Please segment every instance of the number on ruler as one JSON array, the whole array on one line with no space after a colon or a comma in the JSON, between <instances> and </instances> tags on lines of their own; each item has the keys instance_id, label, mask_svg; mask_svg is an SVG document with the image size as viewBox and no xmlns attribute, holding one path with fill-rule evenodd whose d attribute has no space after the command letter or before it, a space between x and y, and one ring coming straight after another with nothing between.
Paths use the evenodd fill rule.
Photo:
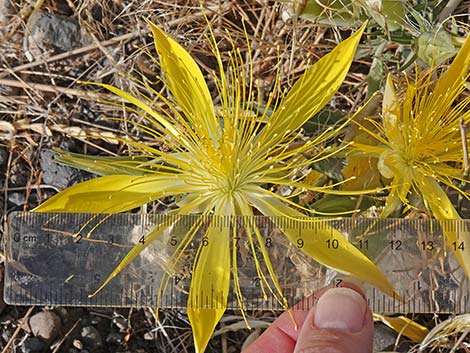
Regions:
<instances>
[{"instance_id":1,"label":"number on ruler","mask_svg":"<svg viewBox=\"0 0 470 353\"><path fill-rule=\"evenodd\" d=\"M464 242L463 241L457 242L459 241L455 241L452 243L453 249L454 251L461 250L465 250Z\"/></svg>"},{"instance_id":2,"label":"number on ruler","mask_svg":"<svg viewBox=\"0 0 470 353\"><path fill-rule=\"evenodd\" d=\"M369 244L367 239L365 240L361 240L363 239L359 240L358 244L360 249L368 249Z\"/></svg>"},{"instance_id":3,"label":"number on ruler","mask_svg":"<svg viewBox=\"0 0 470 353\"><path fill-rule=\"evenodd\" d=\"M329 239L327 240L326 241L328 250L329 249L338 249L339 245L339 241L336 239Z\"/></svg>"},{"instance_id":4,"label":"number on ruler","mask_svg":"<svg viewBox=\"0 0 470 353\"><path fill-rule=\"evenodd\" d=\"M422 248L422 250L426 250L431 251L434 249L434 245L433 241L423 241L421 242Z\"/></svg>"},{"instance_id":5,"label":"number on ruler","mask_svg":"<svg viewBox=\"0 0 470 353\"><path fill-rule=\"evenodd\" d=\"M265 245L266 247L270 247L274 244L272 244L272 239L268 237L269 238L266 238Z\"/></svg>"},{"instance_id":6,"label":"number on ruler","mask_svg":"<svg viewBox=\"0 0 470 353\"><path fill-rule=\"evenodd\" d=\"M402 250L402 244L401 240L391 240L390 242L391 250Z\"/></svg>"}]
</instances>

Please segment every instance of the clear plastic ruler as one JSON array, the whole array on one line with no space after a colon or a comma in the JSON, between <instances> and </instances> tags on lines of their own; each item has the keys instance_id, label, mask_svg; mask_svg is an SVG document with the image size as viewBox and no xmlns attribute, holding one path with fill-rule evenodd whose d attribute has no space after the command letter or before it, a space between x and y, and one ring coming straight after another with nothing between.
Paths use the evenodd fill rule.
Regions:
<instances>
[{"instance_id":1,"label":"clear plastic ruler","mask_svg":"<svg viewBox=\"0 0 470 353\"><path fill-rule=\"evenodd\" d=\"M311 220L274 219L266 217L203 219L198 216L182 216L127 214L106 215L98 214L16 212L9 216L9 230L5 240L6 262L4 296L8 303L18 305L92 306L185 308L190 284L193 259L199 246L205 243L204 233L207 227L237 227L238 233L231 246L236 246L238 276L244 299L243 305L246 310L280 310L283 306L268 292L263 290L243 222L256 222L288 304L292 306L315 293L320 287L345 277L313 261L301 251L306 236L314 236L318 230L337 229L374 262L385 274L404 301L390 297L376 289L365 285L370 306L377 313L437 312L444 313L457 313L470 312L470 283L456 261L454 253L470 246L460 239L452 243L445 241L442 230L450 229L460 233L470 231L469 221L347 218L331 220L321 219ZM160 224L172 224L97 295L89 297L102 283L132 247L139 242L145 242L149 232ZM203 225L186 249L177 266L169 273L165 271L170 259L193 225L199 222ZM299 231L295 244L290 242L274 224L281 225L287 221ZM339 256L338 242L332 232L331 238L325 240L323 250L334 256ZM227 309L241 309L235 294L233 290L227 299ZM158 296L165 272L170 279L163 294ZM201 293L201 302L207 301L215 293ZM266 269L257 245L255 249L266 274Z\"/></svg>"}]
</instances>

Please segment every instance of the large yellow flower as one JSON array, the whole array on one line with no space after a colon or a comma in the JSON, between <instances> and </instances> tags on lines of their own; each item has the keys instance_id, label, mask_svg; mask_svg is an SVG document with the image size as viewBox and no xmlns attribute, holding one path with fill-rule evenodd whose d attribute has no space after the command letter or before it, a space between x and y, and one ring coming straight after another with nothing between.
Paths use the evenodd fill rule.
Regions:
<instances>
[{"instance_id":1,"label":"large yellow flower","mask_svg":"<svg viewBox=\"0 0 470 353\"><path fill-rule=\"evenodd\" d=\"M165 152L133 139L122 140L134 150L134 157L112 157L90 158L69 154L62 155L62 161L79 167L96 171L103 176L68 188L41 205L34 211L44 211L114 213L127 211L152 201L168 197L178 197L177 207L170 211L174 216L192 214L219 216L252 216L255 210L267 216L303 217L291 199L283 197L266 188L267 185L285 185L296 188L334 192L332 188L317 188L303 182L303 174L299 170L334 153L333 149L323 148L324 142L337 132L327 129L314 138L299 143L301 136L299 129L332 98L345 78L365 26L307 70L280 102L276 104L275 95L280 91L279 82L263 111L254 112L246 107L262 106L251 73L251 66L247 68L240 52L233 48L228 68L224 67L218 48L212 39L213 50L220 71L215 79L220 101L220 109L215 108L202 73L196 63L184 49L154 24L150 23L165 83L171 93L171 98L165 98L143 79L141 85L147 92L127 93L115 87L103 84L101 86L118 95L145 119L145 123L135 123L141 132L160 140L171 152ZM243 297L238 286L235 229L209 227L199 248L193 266L187 310L192 327L197 351L203 352L211 335L226 308L231 276L233 273L234 289L241 302ZM388 294L393 295L392 287L375 265L334 229L305 234L303 251L319 262L374 284ZM254 256L259 276L267 287L284 303L281 290L270 262L259 230L252 224L245 224L245 232L250 249L260 248L268 273L262 273L260 261ZM161 236L169 224L164 224L151 231L142 243L137 243L103 284L105 285L154 240ZM200 224L196 224L181 242L166 271L171 274L183 251L192 241ZM339 250L331 257L324 241L333 235L339 240ZM297 239L297 229L283 228L285 235L294 243ZM208 301L203 308L197 300L208 293L217 293L206 297ZM156 99L169 109L164 111L155 104ZM319 152L313 157L305 157L315 150ZM270 116L265 115L270 109L274 111Z\"/></svg>"},{"instance_id":2,"label":"large yellow flower","mask_svg":"<svg viewBox=\"0 0 470 353\"><path fill-rule=\"evenodd\" d=\"M390 190L382 216L387 217L402 203L410 207L419 206L409 201L409 195L413 193L420 196L431 214L438 219L461 219L441 185L457 191L468 199L470 195L457 186L463 182L467 182L464 172L464 157L461 124L468 124L470 117L469 105L470 99L468 95L459 101L457 100L466 89L467 81L470 75L470 37L465 43L446 72L442 73L436 83L432 80L437 71L433 70L424 74L417 74L415 82L408 82L406 91L402 100L397 96L390 75L387 80L384 94L381 121L369 120L376 129L366 127L363 123L361 128L376 140L369 143L355 143L353 147L356 156L373 157L378 159L377 167L382 175L390 180ZM470 277L470 239L470 234L466 232L458 233L445 227L444 233L465 273Z\"/></svg>"}]
</instances>

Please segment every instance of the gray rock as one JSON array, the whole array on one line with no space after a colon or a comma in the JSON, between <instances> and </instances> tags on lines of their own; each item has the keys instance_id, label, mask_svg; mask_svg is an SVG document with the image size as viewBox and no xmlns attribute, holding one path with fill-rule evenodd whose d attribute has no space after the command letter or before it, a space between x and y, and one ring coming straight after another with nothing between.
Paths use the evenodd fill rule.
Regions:
<instances>
[{"instance_id":1,"label":"gray rock","mask_svg":"<svg viewBox=\"0 0 470 353\"><path fill-rule=\"evenodd\" d=\"M74 339L73 342L73 346L78 349L81 350L83 349L83 343L78 339Z\"/></svg>"},{"instance_id":2,"label":"gray rock","mask_svg":"<svg viewBox=\"0 0 470 353\"><path fill-rule=\"evenodd\" d=\"M377 322L374 325L374 339L373 352L380 352L385 350L394 345L397 337L397 335L392 329L381 323Z\"/></svg>"},{"instance_id":3,"label":"gray rock","mask_svg":"<svg viewBox=\"0 0 470 353\"><path fill-rule=\"evenodd\" d=\"M84 173L74 168L59 164L54 160L54 152L47 150L42 150L40 153L40 164L43 171L42 179L45 184L51 185L56 187L60 189L63 189L75 183L76 182L84 180Z\"/></svg>"},{"instance_id":4,"label":"gray rock","mask_svg":"<svg viewBox=\"0 0 470 353\"><path fill-rule=\"evenodd\" d=\"M22 208L26 202L26 198L24 193L20 192L12 192L8 194L8 201L14 205L17 206L21 206Z\"/></svg>"},{"instance_id":5,"label":"gray rock","mask_svg":"<svg viewBox=\"0 0 470 353\"><path fill-rule=\"evenodd\" d=\"M29 337L20 345L21 352L26 353L33 353L40 352L44 351L46 347L45 343L38 338L36 337Z\"/></svg>"},{"instance_id":6,"label":"gray rock","mask_svg":"<svg viewBox=\"0 0 470 353\"><path fill-rule=\"evenodd\" d=\"M117 332L111 332L106 339L106 341L109 345L110 344L118 345L122 343L123 339L121 334Z\"/></svg>"},{"instance_id":7,"label":"gray rock","mask_svg":"<svg viewBox=\"0 0 470 353\"><path fill-rule=\"evenodd\" d=\"M3 165L7 163L8 157L8 153L5 148L0 147L0 165Z\"/></svg>"},{"instance_id":8,"label":"gray rock","mask_svg":"<svg viewBox=\"0 0 470 353\"><path fill-rule=\"evenodd\" d=\"M3 288L4 286L4 263L0 264L0 288ZM3 295L0 295L0 314L3 312L7 305L4 300Z\"/></svg>"},{"instance_id":9,"label":"gray rock","mask_svg":"<svg viewBox=\"0 0 470 353\"><path fill-rule=\"evenodd\" d=\"M92 349L92 350L98 347L102 346L103 343L102 338L99 332L95 327L91 326L87 326L83 327L80 333L83 342L85 346Z\"/></svg>"},{"instance_id":10,"label":"gray rock","mask_svg":"<svg viewBox=\"0 0 470 353\"><path fill-rule=\"evenodd\" d=\"M113 318L113 322L119 329L122 332L126 331L128 327L128 323L126 319L120 316L117 316Z\"/></svg>"},{"instance_id":11,"label":"gray rock","mask_svg":"<svg viewBox=\"0 0 470 353\"><path fill-rule=\"evenodd\" d=\"M156 339L156 337L155 332L151 331L149 331L145 333L143 337L145 341L146 340L152 341Z\"/></svg>"},{"instance_id":12,"label":"gray rock","mask_svg":"<svg viewBox=\"0 0 470 353\"><path fill-rule=\"evenodd\" d=\"M50 311L42 311L32 316L29 320L29 327L31 332L34 336L39 337L47 341L49 341L55 338L59 332L61 327L61 321L59 317L54 313Z\"/></svg>"},{"instance_id":13,"label":"gray rock","mask_svg":"<svg viewBox=\"0 0 470 353\"><path fill-rule=\"evenodd\" d=\"M15 320L12 316L8 314L3 314L5 315L0 316L0 324L5 326L7 325L11 325Z\"/></svg>"},{"instance_id":14,"label":"gray rock","mask_svg":"<svg viewBox=\"0 0 470 353\"><path fill-rule=\"evenodd\" d=\"M1 330L1 338L2 338L4 342L8 342L12 336L14 332L14 329L12 328L6 328Z\"/></svg>"},{"instance_id":15,"label":"gray rock","mask_svg":"<svg viewBox=\"0 0 470 353\"><path fill-rule=\"evenodd\" d=\"M12 2L11 0L0 0L0 24L4 23L16 12Z\"/></svg>"},{"instance_id":16,"label":"gray rock","mask_svg":"<svg viewBox=\"0 0 470 353\"><path fill-rule=\"evenodd\" d=\"M79 48L88 43L80 28L78 21L62 16L52 15L41 11L34 14L30 18L27 25L29 35L25 36L23 44L25 54L28 60L32 61L36 60L44 54L56 54L70 51L74 49Z\"/></svg>"}]
</instances>

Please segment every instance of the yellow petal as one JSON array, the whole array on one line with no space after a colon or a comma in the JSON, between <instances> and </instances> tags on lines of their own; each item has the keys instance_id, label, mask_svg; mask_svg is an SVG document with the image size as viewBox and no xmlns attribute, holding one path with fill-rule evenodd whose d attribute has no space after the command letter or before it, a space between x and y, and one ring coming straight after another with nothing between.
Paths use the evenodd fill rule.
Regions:
<instances>
[{"instance_id":1,"label":"yellow petal","mask_svg":"<svg viewBox=\"0 0 470 353\"><path fill-rule=\"evenodd\" d=\"M419 106L412 100L419 102L416 97L414 97L407 92L407 98L404 103L409 102L410 106L409 110L413 110L414 112L418 112L417 116L422 116L417 122L424 126L416 126L421 131L433 131L433 127L437 127L444 124L444 128L439 130L440 133L446 132L445 126L451 129L458 128L461 114L450 114L454 102L457 98L465 89L465 84L469 77L470 63L470 37L467 39L450 66L440 77L431 93L426 91L430 91L432 86L430 82L425 82L425 90L422 96ZM431 81L431 76L427 79ZM436 139L433 135L431 139Z\"/></svg>"},{"instance_id":2,"label":"yellow petal","mask_svg":"<svg viewBox=\"0 0 470 353\"><path fill-rule=\"evenodd\" d=\"M374 319L382 322L391 328L398 333L410 339L414 342L419 343L423 341L423 340L429 332L427 328L408 318L404 316L394 317L390 317L384 316L374 313Z\"/></svg>"},{"instance_id":3,"label":"yellow petal","mask_svg":"<svg viewBox=\"0 0 470 353\"><path fill-rule=\"evenodd\" d=\"M211 336L217 324L225 312L226 308L230 284L230 236L228 227L224 227L220 229L215 227L209 227L204 239L201 241L196 260L195 259L193 270L187 306L187 311L193 333L196 349L196 353L201 353L205 350Z\"/></svg>"},{"instance_id":4,"label":"yellow petal","mask_svg":"<svg viewBox=\"0 0 470 353\"><path fill-rule=\"evenodd\" d=\"M148 114L150 120L160 129L165 133L169 134L174 138L182 141L183 137L174 126L171 122L164 117L158 113L150 106L144 102L130 94L118 88L111 85L98 83L90 82L90 84L96 85L104 88L115 94L126 101L132 104L141 109Z\"/></svg>"},{"instance_id":5,"label":"yellow petal","mask_svg":"<svg viewBox=\"0 0 470 353\"><path fill-rule=\"evenodd\" d=\"M210 93L200 69L194 60L184 48L162 31L159 27L148 21L152 31L156 49L160 58L161 66L165 76L165 82L173 95L177 104L183 111L187 119L192 122L193 128L203 136L210 138L215 144L218 138L217 121Z\"/></svg>"},{"instance_id":6,"label":"yellow petal","mask_svg":"<svg viewBox=\"0 0 470 353\"><path fill-rule=\"evenodd\" d=\"M430 177L426 176L419 183L421 193L425 202L429 207L434 217L440 220L460 220L461 218L444 191L439 185L436 180ZM470 278L470 231L458 231L458 227L452 227L446 226L447 222L441 222L444 235L446 238L450 247L454 253L460 265L463 269L466 275Z\"/></svg>"},{"instance_id":7,"label":"yellow petal","mask_svg":"<svg viewBox=\"0 0 470 353\"><path fill-rule=\"evenodd\" d=\"M383 209L381 214L380 215L381 218L386 218L390 216L393 212L397 210L400 205L402 205L402 201L399 195L400 194L400 190L404 189L399 186L392 186L392 189L387 197L384 208Z\"/></svg>"},{"instance_id":8,"label":"yellow petal","mask_svg":"<svg viewBox=\"0 0 470 353\"><path fill-rule=\"evenodd\" d=\"M282 136L287 131L292 131L296 130L323 108L338 90L346 76L354 57L355 52L366 25L365 22L359 30L350 37L339 44L330 52L320 59L301 76L293 86L269 120L270 121L262 133L261 144L265 141L270 141L276 136Z\"/></svg>"},{"instance_id":9,"label":"yellow petal","mask_svg":"<svg viewBox=\"0 0 470 353\"><path fill-rule=\"evenodd\" d=\"M162 235L163 231L169 227L172 223L176 223L178 218L174 217L166 219L167 221L156 227L134 246L108 276L102 284L94 292L89 295L89 297L93 297L97 294L132 261L148 246L159 237Z\"/></svg>"},{"instance_id":10,"label":"yellow petal","mask_svg":"<svg viewBox=\"0 0 470 353\"><path fill-rule=\"evenodd\" d=\"M142 177L127 175L111 175L89 180L75 185L62 191L35 208L33 211L40 212L68 212L115 213L127 211L167 195L172 195L184 193L188 191L184 181L180 180L177 175L174 177L146 176Z\"/></svg>"},{"instance_id":11,"label":"yellow petal","mask_svg":"<svg viewBox=\"0 0 470 353\"><path fill-rule=\"evenodd\" d=\"M342 190L356 190L378 188L382 187L380 174L376 166L378 162L376 158L351 155L346 158L346 165L343 169L342 172L345 178L351 180L344 184Z\"/></svg>"},{"instance_id":12,"label":"yellow petal","mask_svg":"<svg viewBox=\"0 0 470 353\"><path fill-rule=\"evenodd\" d=\"M382 119L385 131L387 135L394 130L399 128L397 125L399 121L400 117L400 108L399 99L395 91L393 83L391 74L389 74L386 81L384 93L383 97L382 114Z\"/></svg>"},{"instance_id":13,"label":"yellow petal","mask_svg":"<svg viewBox=\"0 0 470 353\"><path fill-rule=\"evenodd\" d=\"M449 67L440 77L433 91L433 103L437 106L443 106L448 108L455 98L454 92L461 92L464 88L469 75L470 65L470 37L467 37L466 41Z\"/></svg>"},{"instance_id":14,"label":"yellow petal","mask_svg":"<svg viewBox=\"0 0 470 353\"><path fill-rule=\"evenodd\" d=\"M399 297L395 292L393 287L385 276L375 264L345 238L340 232L333 228L328 228L313 230L308 229L306 226L302 233L302 237L304 244L301 250L320 263L333 269L348 273L353 275L359 279L372 284L385 293L391 296ZM249 200L253 206L266 216L273 217L274 223L279 216L286 216L292 218L302 218L306 216L288 206L262 189L260 188L253 188L253 192L250 193ZM278 224L279 227L293 244L297 244L299 237L299 230L295 222L284 222ZM335 248L334 250L332 244L335 239Z\"/></svg>"},{"instance_id":15,"label":"yellow petal","mask_svg":"<svg viewBox=\"0 0 470 353\"><path fill-rule=\"evenodd\" d=\"M55 160L60 163L100 175L100 176L121 174L138 175L143 175L144 171L136 168L139 164L148 161L148 158L139 158L120 156L89 156L65 151L58 149L53 150L57 153Z\"/></svg>"}]
</instances>

